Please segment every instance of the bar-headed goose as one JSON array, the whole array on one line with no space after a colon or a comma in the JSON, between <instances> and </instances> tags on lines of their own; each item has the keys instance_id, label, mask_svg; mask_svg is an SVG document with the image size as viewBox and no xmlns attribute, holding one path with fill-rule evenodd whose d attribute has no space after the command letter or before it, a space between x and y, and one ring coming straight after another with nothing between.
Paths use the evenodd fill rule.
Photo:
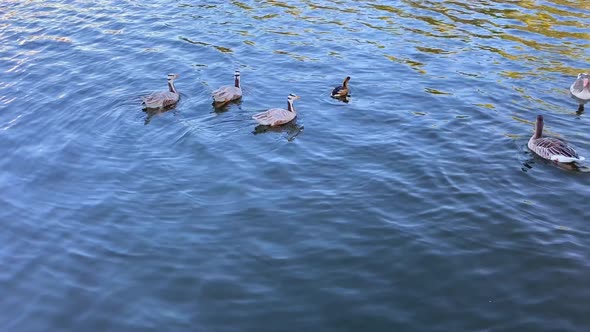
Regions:
<instances>
[{"instance_id":1,"label":"bar-headed goose","mask_svg":"<svg viewBox=\"0 0 590 332\"><path fill-rule=\"evenodd\" d=\"M168 74L167 78L168 82L168 91L155 92L147 96L142 98L145 108L151 109L162 108L176 104L179 100L180 96L176 89L174 85L174 80L180 76L177 74Z\"/></svg>"},{"instance_id":2,"label":"bar-headed goose","mask_svg":"<svg viewBox=\"0 0 590 332\"><path fill-rule=\"evenodd\" d=\"M293 94L289 94L288 99L288 109L274 108L268 110L264 112L258 113L252 116L252 118L262 125L273 126L279 126L287 123L293 120L297 115L296 111L293 105L294 100L301 98Z\"/></svg>"}]
</instances>

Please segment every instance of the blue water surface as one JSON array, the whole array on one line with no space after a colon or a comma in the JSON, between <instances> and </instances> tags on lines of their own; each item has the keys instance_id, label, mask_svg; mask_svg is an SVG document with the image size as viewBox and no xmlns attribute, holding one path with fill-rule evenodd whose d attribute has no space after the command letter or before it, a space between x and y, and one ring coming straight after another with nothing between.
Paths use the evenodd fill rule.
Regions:
<instances>
[{"instance_id":1,"label":"blue water surface","mask_svg":"<svg viewBox=\"0 0 590 332\"><path fill-rule=\"evenodd\" d=\"M0 244L0 331L588 331L590 294L590 178L585 166L569 169L538 159L525 148L537 113L545 115L546 133L565 139L590 158L590 125L587 113L580 113L568 90L578 72L590 70L590 8L585 1L564 0L396 1L301 0L185 1L0 1ZM288 93L297 93L297 121L279 129L257 131L251 115L272 107L285 107ZM162 112L142 112L142 96L166 88L166 74L177 73L181 100L175 108ZM234 69L242 70L243 99L220 110L212 107L211 91L233 82ZM350 74L351 102L330 99L330 91Z\"/></svg>"}]
</instances>

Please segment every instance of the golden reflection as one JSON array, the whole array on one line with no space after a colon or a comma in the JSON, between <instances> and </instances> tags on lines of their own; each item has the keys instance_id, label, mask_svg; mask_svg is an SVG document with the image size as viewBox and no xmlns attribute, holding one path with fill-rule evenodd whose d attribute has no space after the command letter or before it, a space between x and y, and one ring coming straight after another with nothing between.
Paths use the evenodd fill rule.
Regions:
<instances>
[{"instance_id":1,"label":"golden reflection","mask_svg":"<svg viewBox=\"0 0 590 332\"><path fill-rule=\"evenodd\" d=\"M294 54L290 52L280 50L276 50L272 53L284 55L287 55L296 60L304 62L307 61L318 61L318 59L312 58L306 56Z\"/></svg>"},{"instance_id":2,"label":"golden reflection","mask_svg":"<svg viewBox=\"0 0 590 332\"><path fill-rule=\"evenodd\" d=\"M481 103L479 104L475 104L475 106L489 109L495 109L495 106L493 104L485 103Z\"/></svg>"},{"instance_id":3,"label":"golden reflection","mask_svg":"<svg viewBox=\"0 0 590 332\"><path fill-rule=\"evenodd\" d=\"M510 78L515 79L521 79L525 77L526 75L530 75L530 74L513 71L502 71L501 70L500 75Z\"/></svg>"},{"instance_id":4,"label":"golden reflection","mask_svg":"<svg viewBox=\"0 0 590 332\"><path fill-rule=\"evenodd\" d=\"M477 47L483 50L487 50L500 55L508 59L509 60L518 60L518 57L507 53L504 51L494 47L490 46L484 46L482 45Z\"/></svg>"},{"instance_id":5,"label":"golden reflection","mask_svg":"<svg viewBox=\"0 0 590 332\"><path fill-rule=\"evenodd\" d=\"M344 8L320 5L316 3L313 3L309 1L304 1L308 6L310 9L314 10L318 9L323 10L330 10L337 11L345 13L358 13L359 11L358 9L350 7Z\"/></svg>"},{"instance_id":6,"label":"golden reflection","mask_svg":"<svg viewBox=\"0 0 590 332\"><path fill-rule=\"evenodd\" d=\"M273 0L267 0L267 4L268 3L273 6L281 7L290 9L294 9L297 7L288 4L284 2Z\"/></svg>"},{"instance_id":7,"label":"golden reflection","mask_svg":"<svg viewBox=\"0 0 590 332\"><path fill-rule=\"evenodd\" d=\"M514 140L517 140L525 137L521 136L523 135L518 134L514 134L504 133L503 135Z\"/></svg>"},{"instance_id":8,"label":"golden reflection","mask_svg":"<svg viewBox=\"0 0 590 332\"><path fill-rule=\"evenodd\" d=\"M253 8L241 2L237 1L234 1L231 3L243 9L248 10L252 10Z\"/></svg>"},{"instance_id":9,"label":"golden reflection","mask_svg":"<svg viewBox=\"0 0 590 332\"><path fill-rule=\"evenodd\" d=\"M332 56L338 58L342 58L342 55L340 53L333 51L331 51L327 54L330 56Z\"/></svg>"},{"instance_id":10,"label":"golden reflection","mask_svg":"<svg viewBox=\"0 0 590 332\"><path fill-rule=\"evenodd\" d=\"M223 53L231 53L233 52L230 48L214 45L207 43L198 41L194 41L188 38L184 37L179 37L179 39L180 39L187 42L191 44L204 46L211 47L212 47L219 51Z\"/></svg>"},{"instance_id":11,"label":"golden reflection","mask_svg":"<svg viewBox=\"0 0 590 332\"><path fill-rule=\"evenodd\" d=\"M446 92L431 88L424 88L425 92L432 94L439 95L452 95L452 93Z\"/></svg>"},{"instance_id":12,"label":"golden reflection","mask_svg":"<svg viewBox=\"0 0 590 332\"><path fill-rule=\"evenodd\" d=\"M412 69L416 70L418 73L422 74L426 74L426 70L421 69L424 65L423 63L416 61L408 59L400 59L394 56L390 55L385 55L385 57L392 61L400 63L409 65Z\"/></svg>"},{"instance_id":13,"label":"golden reflection","mask_svg":"<svg viewBox=\"0 0 590 332\"><path fill-rule=\"evenodd\" d=\"M512 116L512 119L517 121L534 127L535 123L534 121L530 121L516 116Z\"/></svg>"},{"instance_id":14,"label":"golden reflection","mask_svg":"<svg viewBox=\"0 0 590 332\"><path fill-rule=\"evenodd\" d=\"M427 47L416 46L416 49L422 52L427 53L437 54L441 55L452 54L457 53L443 50L442 49Z\"/></svg>"},{"instance_id":15,"label":"golden reflection","mask_svg":"<svg viewBox=\"0 0 590 332\"><path fill-rule=\"evenodd\" d=\"M269 14L262 16L253 16L254 19L259 20L265 20L274 18L279 16L279 14L275 14L277 13L273 14Z\"/></svg>"},{"instance_id":16,"label":"golden reflection","mask_svg":"<svg viewBox=\"0 0 590 332\"><path fill-rule=\"evenodd\" d=\"M266 32L277 34L291 36L299 36L299 34L295 32L289 31L282 31L270 30L266 30Z\"/></svg>"},{"instance_id":17,"label":"golden reflection","mask_svg":"<svg viewBox=\"0 0 590 332\"><path fill-rule=\"evenodd\" d=\"M400 9L396 8L392 6L384 5L377 5L371 4L368 6L370 6L376 9L389 12L392 13L394 13L400 16L407 16L407 14L403 11Z\"/></svg>"}]
</instances>

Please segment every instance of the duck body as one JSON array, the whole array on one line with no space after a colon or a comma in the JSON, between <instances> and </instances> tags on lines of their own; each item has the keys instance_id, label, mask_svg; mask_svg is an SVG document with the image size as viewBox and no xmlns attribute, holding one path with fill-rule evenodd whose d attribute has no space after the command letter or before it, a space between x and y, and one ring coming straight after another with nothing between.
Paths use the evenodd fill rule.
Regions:
<instances>
[{"instance_id":1,"label":"duck body","mask_svg":"<svg viewBox=\"0 0 590 332\"><path fill-rule=\"evenodd\" d=\"M579 162L585 160L585 158L580 156L574 148L558 138L552 137L542 137L543 123L544 123L542 115L538 115L537 118L535 132L528 142L528 148L542 158L563 163Z\"/></svg>"},{"instance_id":2,"label":"duck body","mask_svg":"<svg viewBox=\"0 0 590 332\"><path fill-rule=\"evenodd\" d=\"M346 79L344 80L342 85L334 88L331 94L331 97L336 98L344 98L348 96L349 92L348 83L350 79L350 77L346 77Z\"/></svg>"},{"instance_id":3,"label":"duck body","mask_svg":"<svg viewBox=\"0 0 590 332\"><path fill-rule=\"evenodd\" d=\"M242 91L240 81L240 72L236 71L234 75L235 78L234 82L234 86L223 86L213 91L212 94L214 101L214 103L219 104L223 104L232 101L240 99L242 96Z\"/></svg>"},{"instance_id":4,"label":"duck body","mask_svg":"<svg viewBox=\"0 0 590 332\"><path fill-rule=\"evenodd\" d=\"M301 98L291 93L288 98L288 109L274 108L268 110L254 115L251 117L259 124L273 127L282 125L290 122L296 118L297 113L293 105L294 100Z\"/></svg>"},{"instance_id":5,"label":"duck body","mask_svg":"<svg viewBox=\"0 0 590 332\"><path fill-rule=\"evenodd\" d=\"M176 74L168 74L168 86L169 90L165 91L155 92L149 95L142 98L142 102L145 108L150 109L154 109L167 107L176 104L179 100L180 96L174 85L174 80L179 76Z\"/></svg>"}]
</instances>

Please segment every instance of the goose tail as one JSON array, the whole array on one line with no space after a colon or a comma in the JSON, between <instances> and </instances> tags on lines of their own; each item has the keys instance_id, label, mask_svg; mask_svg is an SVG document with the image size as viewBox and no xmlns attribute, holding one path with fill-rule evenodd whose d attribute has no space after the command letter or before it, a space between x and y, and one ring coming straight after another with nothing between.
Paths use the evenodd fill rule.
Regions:
<instances>
[{"instance_id":1,"label":"goose tail","mask_svg":"<svg viewBox=\"0 0 590 332\"><path fill-rule=\"evenodd\" d=\"M550 159L561 163L565 163L580 162L585 160L585 158L580 156L580 157L577 158L573 157L568 157L560 155L552 155Z\"/></svg>"}]
</instances>

